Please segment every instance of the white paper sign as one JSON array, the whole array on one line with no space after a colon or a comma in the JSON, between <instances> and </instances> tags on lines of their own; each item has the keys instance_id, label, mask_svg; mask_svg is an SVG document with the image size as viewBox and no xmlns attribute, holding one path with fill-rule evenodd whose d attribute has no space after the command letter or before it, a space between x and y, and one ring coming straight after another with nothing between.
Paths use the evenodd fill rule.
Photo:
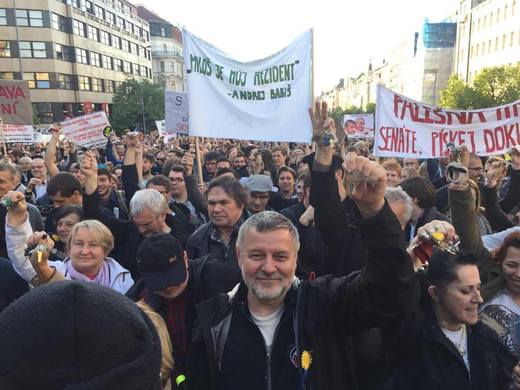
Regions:
<instances>
[{"instance_id":1,"label":"white paper sign","mask_svg":"<svg viewBox=\"0 0 520 390\"><path fill-rule=\"evenodd\" d=\"M169 90L165 90L165 122L164 129L166 133L170 138L176 133L185 134L189 134L189 105L188 94L184 92L178 92Z\"/></svg>"},{"instance_id":2,"label":"white paper sign","mask_svg":"<svg viewBox=\"0 0 520 390\"><path fill-rule=\"evenodd\" d=\"M249 62L238 62L210 44L184 30L183 35L183 48L189 99L189 123L190 135L249 140L291 142L307 143L311 141L312 126L307 110L311 105L311 32L307 31L286 48L267 58Z\"/></svg>"},{"instance_id":3,"label":"white paper sign","mask_svg":"<svg viewBox=\"0 0 520 390\"><path fill-rule=\"evenodd\" d=\"M107 126L111 126L106 116L105 112L96 112L93 113L74 118L60 123L62 127L62 133L67 140L71 140L78 145L89 148L93 146L101 146L106 144L107 140L103 135L103 129Z\"/></svg>"},{"instance_id":4,"label":"white paper sign","mask_svg":"<svg viewBox=\"0 0 520 390\"><path fill-rule=\"evenodd\" d=\"M481 156L503 154L515 146L520 145L520 100L498 107L470 110L458 110L446 109L433 106L407 98L379 85L377 94L376 121L374 152L376 156L387 157L401 157L434 158L445 157L449 155L449 150L445 147L449 143L459 146L463 144L467 146L469 151Z\"/></svg>"},{"instance_id":5,"label":"white paper sign","mask_svg":"<svg viewBox=\"0 0 520 390\"><path fill-rule=\"evenodd\" d=\"M33 126L29 125L21 125L7 124L3 124L2 127L4 139L6 143L35 143L34 134L34 130Z\"/></svg>"},{"instance_id":6,"label":"white paper sign","mask_svg":"<svg viewBox=\"0 0 520 390\"><path fill-rule=\"evenodd\" d=\"M374 118L373 114L361 114L352 114L344 115L343 121L343 125L344 133L350 139L358 139L373 138L374 134Z\"/></svg>"}]
</instances>

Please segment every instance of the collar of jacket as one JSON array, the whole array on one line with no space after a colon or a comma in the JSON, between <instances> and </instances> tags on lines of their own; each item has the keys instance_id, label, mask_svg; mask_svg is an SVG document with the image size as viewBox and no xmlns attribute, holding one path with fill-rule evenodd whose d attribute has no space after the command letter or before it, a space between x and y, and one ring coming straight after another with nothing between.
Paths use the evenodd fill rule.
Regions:
<instances>
[{"instance_id":1,"label":"collar of jacket","mask_svg":"<svg viewBox=\"0 0 520 390\"><path fill-rule=\"evenodd\" d=\"M429 317L431 320L426 324L421 332L424 339L438 343L442 345L464 365L465 363L462 356L455 346L447 337L444 333L441 328L438 324L433 318ZM469 354L471 349L470 347L472 336L481 333L481 326L479 321L475 326L466 325L467 336L468 354L468 358L471 362L471 358Z\"/></svg>"},{"instance_id":2,"label":"collar of jacket","mask_svg":"<svg viewBox=\"0 0 520 390\"><path fill-rule=\"evenodd\" d=\"M249 216L245 207L239 219L235 225L234 225L232 233L232 237L238 235L238 232L241 226L244 222ZM209 236L212 240L220 242L220 236L219 231L217 226L211 222L210 223L209 232Z\"/></svg>"}]
</instances>

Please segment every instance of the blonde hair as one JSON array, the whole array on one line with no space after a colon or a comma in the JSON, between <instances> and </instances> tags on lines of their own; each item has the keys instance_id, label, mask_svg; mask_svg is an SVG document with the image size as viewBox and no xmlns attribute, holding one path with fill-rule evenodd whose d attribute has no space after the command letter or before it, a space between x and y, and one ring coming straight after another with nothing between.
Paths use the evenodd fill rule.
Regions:
<instances>
[{"instance_id":1,"label":"blonde hair","mask_svg":"<svg viewBox=\"0 0 520 390\"><path fill-rule=\"evenodd\" d=\"M84 220L74 225L68 238L67 243L67 248L70 250L72 242L75 238L79 229L84 228L88 230L92 235L95 241L98 242L105 251L107 255L114 247L114 238L110 230L102 223L96 220Z\"/></svg>"}]
</instances>

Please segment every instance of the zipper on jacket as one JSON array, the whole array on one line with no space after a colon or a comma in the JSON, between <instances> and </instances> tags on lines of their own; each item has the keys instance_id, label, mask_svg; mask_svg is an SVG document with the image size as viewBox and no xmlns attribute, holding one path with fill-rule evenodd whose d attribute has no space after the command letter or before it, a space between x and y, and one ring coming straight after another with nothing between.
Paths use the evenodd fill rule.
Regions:
<instances>
[{"instance_id":1,"label":"zipper on jacket","mask_svg":"<svg viewBox=\"0 0 520 390\"><path fill-rule=\"evenodd\" d=\"M270 352L267 347L265 340L260 330L245 310L244 305L242 308L246 317L254 326L257 330L261 337L266 355L267 371L266 369L267 379L267 390L272 390L271 364L271 356ZM274 347L279 328L285 320L282 311L282 317L279 322L276 328L274 333L271 347ZM284 310L285 313L285 307Z\"/></svg>"}]
</instances>

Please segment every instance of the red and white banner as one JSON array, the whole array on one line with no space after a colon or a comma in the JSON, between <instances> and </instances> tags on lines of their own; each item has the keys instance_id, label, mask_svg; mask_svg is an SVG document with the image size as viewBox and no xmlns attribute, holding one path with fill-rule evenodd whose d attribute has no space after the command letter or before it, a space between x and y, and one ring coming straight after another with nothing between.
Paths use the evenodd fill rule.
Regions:
<instances>
[{"instance_id":1,"label":"red and white banner","mask_svg":"<svg viewBox=\"0 0 520 390\"><path fill-rule=\"evenodd\" d=\"M105 145L107 141L103 134L103 130L106 126L110 126L110 124L105 113L106 112L96 112L91 114L80 116L60 123L62 129L62 133L67 140L71 140L78 145L85 147L100 146Z\"/></svg>"},{"instance_id":2,"label":"red and white banner","mask_svg":"<svg viewBox=\"0 0 520 390\"><path fill-rule=\"evenodd\" d=\"M376 121L374 152L377 157L401 157L434 158L444 157L449 155L446 145L451 142L457 146L466 145L470 151L481 156L486 156L506 153L511 148L520 144L520 100L499 107L471 110L456 110L440 108L410 99L379 85L377 94Z\"/></svg>"},{"instance_id":3,"label":"red and white banner","mask_svg":"<svg viewBox=\"0 0 520 390\"><path fill-rule=\"evenodd\" d=\"M6 143L35 143L34 130L33 126L29 125L22 125L4 124L0 126L2 126L3 136Z\"/></svg>"}]
</instances>

